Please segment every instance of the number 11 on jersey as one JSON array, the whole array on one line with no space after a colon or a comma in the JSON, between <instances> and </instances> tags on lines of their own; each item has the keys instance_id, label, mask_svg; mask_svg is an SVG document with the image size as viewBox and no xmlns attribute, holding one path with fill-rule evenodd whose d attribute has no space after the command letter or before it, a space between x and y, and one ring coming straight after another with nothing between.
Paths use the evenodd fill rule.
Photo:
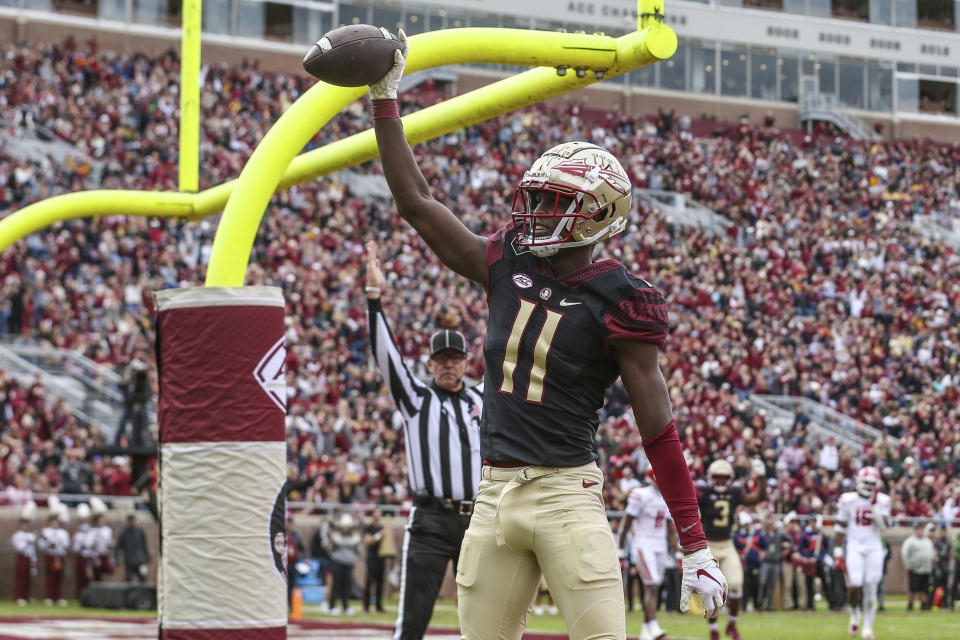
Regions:
<instances>
[{"instance_id":1,"label":"number 11 on jersey","mask_svg":"<svg viewBox=\"0 0 960 640\"><path fill-rule=\"evenodd\" d=\"M532 364L526 396L526 401L536 403L542 402L547 357L563 314L546 308L546 318L535 343ZM514 372L517 366L519 357L519 347L524 333L534 312L538 305L521 297L520 305L507 342L502 366L503 380L500 388L501 392L510 394L514 393Z\"/></svg>"}]
</instances>

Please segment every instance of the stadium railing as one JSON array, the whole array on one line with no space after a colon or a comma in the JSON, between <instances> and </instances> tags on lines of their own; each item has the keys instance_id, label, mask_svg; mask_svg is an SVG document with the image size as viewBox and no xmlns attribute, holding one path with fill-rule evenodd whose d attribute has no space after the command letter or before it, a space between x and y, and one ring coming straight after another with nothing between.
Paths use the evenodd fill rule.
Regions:
<instances>
[{"instance_id":1,"label":"stadium railing","mask_svg":"<svg viewBox=\"0 0 960 640\"><path fill-rule=\"evenodd\" d=\"M795 407L801 406L805 415L810 419L809 430L821 437L834 436L839 444L846 444L859 452L868 441L878 441L885 433L806 397L778 395L763 395L753 394L749 398L754 405L773 417L766 422L768 431L778 428L785 432L789 431L795 418ZM891 445L899 447L899 439L891 436L886 436Z\"/></svg>"}]
</instances>

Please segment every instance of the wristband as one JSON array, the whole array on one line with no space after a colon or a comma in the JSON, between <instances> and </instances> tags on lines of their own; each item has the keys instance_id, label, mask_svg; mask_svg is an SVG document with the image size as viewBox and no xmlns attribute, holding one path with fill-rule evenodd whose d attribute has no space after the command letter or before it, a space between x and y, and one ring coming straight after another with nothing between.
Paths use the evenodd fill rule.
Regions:
<instances>
[{"instance_id":1,"label":"wristband","mask_svg":"<svg viewBox=\"0 0 960 640\"><path fill-rule=\"evenodd\" d=\"M373 119L390 118L400 118L398 103L397 99L376 99L372 100L373 110Z\"/></svg>"}]
</instances>

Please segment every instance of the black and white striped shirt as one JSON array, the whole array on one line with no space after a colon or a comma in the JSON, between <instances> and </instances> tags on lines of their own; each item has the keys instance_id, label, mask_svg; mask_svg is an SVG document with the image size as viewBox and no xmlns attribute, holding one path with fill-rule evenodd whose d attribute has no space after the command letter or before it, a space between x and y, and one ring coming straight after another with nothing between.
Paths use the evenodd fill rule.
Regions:
<instances>
[{"instance_id":1,"label":"black and white striped shirt","mask_svg":"<svg viewBox=\"0 0 960 640\"><path fill-rule=\"evenodd\" d=\"M401 356L382 310L380 299L368 299L368 316L372 349L384 380L405 421L405 442L409 484L411 493L423 492L437 498L455 500L473 500L476 496L481 474L480 438L479 427L482 408L482 384L472 387L464 386L459 392L451 393L433 384L427 384L413 375Z\"/></svg>"}]
</instances>

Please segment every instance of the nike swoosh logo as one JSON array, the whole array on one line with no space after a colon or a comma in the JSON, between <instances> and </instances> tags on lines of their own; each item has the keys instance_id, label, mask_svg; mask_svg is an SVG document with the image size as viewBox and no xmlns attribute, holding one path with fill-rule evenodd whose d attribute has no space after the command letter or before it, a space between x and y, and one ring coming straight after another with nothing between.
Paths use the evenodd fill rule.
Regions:
<instances>
[{"instance_id":1,"label":"nike swoosh logo","mask_svg":"<svg viewBox=\"0 0 960 640\"><path fill-rule=\"evenodd\" d=\"M589 482L585 480L582 480L582 484L583 488L589 488L594 486L598 484L598 482L596 481Z\"/></svg>"},{"instance_id":2,"label":"nike swoosh logo","mask_svg":"<svg viewBox=\"0 0 960 640\"><path fill-rule=\"evenodd\" d=\"M680 533L685 533L691 529L697 524L695 523L694 523L680 529Z\"/></svg>"},{"instance_id":3,"label":"nike swoosh logo","mask_svg":"<svg viewBox=\"0 0 960 640\"><path fill-rule=\"evenodd\" d=\"M703 569L699 569L696 574L696 576L698 579L702 576L705 576L712 580L722 587L721 583L718 580Z\"/></svg>"},{"instance_id":4,"label":"nike swoosh logo","mask_svg":"<svg viewBox=\"0 0 960 640\"><path fill-rule=\"evenodd\" d=\"M582 302L576 301L567 301L565 298L560 301L560 306L572 306L582 304Z\"/></svg>"}]
</instances>

